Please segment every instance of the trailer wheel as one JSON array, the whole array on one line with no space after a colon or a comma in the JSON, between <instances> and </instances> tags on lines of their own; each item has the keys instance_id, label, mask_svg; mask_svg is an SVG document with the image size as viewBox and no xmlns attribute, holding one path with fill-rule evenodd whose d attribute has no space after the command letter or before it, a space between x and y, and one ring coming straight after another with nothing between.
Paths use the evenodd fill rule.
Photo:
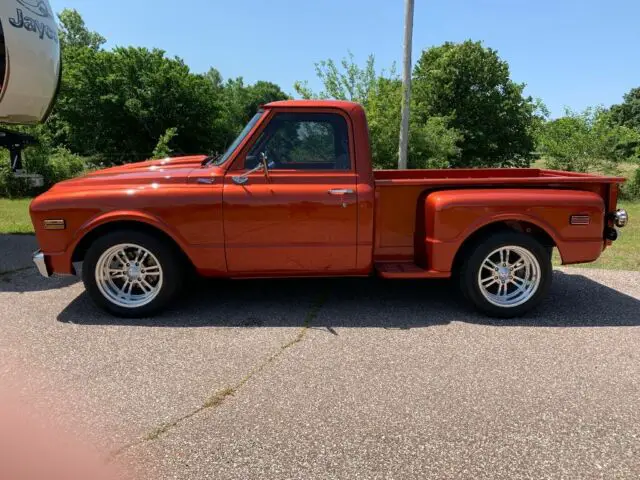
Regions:
<instances>
[{"instance_id":1,"label":"trailer wheel","mask_svg":"<svg viewBox=\"0 0 640 480\"><path fill-rule=\"evenodd\" d=\"M98 306L116 316L138 318L152 315L167 305L177 295L184 276L184 264L169 245L150 234L133 230L121 230L99 237L87 250L82 270L83 282L90 297Z\"/></svg>"},{"instance_id":2,"label":"trailer wheel","mask_svg":"<svg viewBox=\"0 0 640 480\"><path fill-rule=\"evenodd\" d=\"M499 232L483 239L466 251L467 257L463 261L459 274L460 287L464 295L478 310L492 317L509 318L520 316L537 306L547 294L552 280L551 256L549 250L531 236L516 232Z\"/></svg>"}]
</instances>

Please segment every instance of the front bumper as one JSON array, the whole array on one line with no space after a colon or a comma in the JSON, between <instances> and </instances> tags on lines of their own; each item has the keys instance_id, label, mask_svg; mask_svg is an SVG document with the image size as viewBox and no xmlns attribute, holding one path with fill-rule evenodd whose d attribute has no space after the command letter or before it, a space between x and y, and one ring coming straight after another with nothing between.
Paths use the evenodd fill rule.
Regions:
<instances>
[{"instance_id":1,"label":"front bumper","mask_svg":"<svg viewBox=\"0 0 640 480\"><path fill-rule=\"evenodd\" d=\"M42 251L38 250L38 251L34 252L32 259L38 270L41 275L45 277L50 277L51 273L46 263L45 256Z\"/></svg>"}]
</instances>

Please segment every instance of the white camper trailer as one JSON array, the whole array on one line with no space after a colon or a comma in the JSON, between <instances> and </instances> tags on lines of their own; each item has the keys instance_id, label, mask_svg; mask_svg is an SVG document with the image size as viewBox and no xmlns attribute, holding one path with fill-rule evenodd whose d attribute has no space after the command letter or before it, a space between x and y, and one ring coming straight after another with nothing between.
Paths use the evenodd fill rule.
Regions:
<instances>
[{"instance_id":1,"label":"white camper trailer","mask_svg":"<svg viewBox=\"0 0 640 480\"><path fill-rule=\"evenodd\" d=\"M0 53L0 122L16 124L34 124L45 120L50 110L59 84L61 71L60 48L54 15L47 0L1 0L0 5L0 45L4 47Z\"/></svg>"},{"instance_id":2,"label":"white camper trailer","mask_svg":"<svg viewBox=\"0 0 640 480\"><path fill-rule=\"evenodd\" d=\"M0 0L0 123L31 125L45 121L53 105L60 84L61 74L61 63L59 39L54 14L47 0ZM10 150L13 171L21 171L21 152L24 147L33 143L33 139L26 135L15 133L5 129L0 129L0 146Z\"/></svg>"}]
</instances>

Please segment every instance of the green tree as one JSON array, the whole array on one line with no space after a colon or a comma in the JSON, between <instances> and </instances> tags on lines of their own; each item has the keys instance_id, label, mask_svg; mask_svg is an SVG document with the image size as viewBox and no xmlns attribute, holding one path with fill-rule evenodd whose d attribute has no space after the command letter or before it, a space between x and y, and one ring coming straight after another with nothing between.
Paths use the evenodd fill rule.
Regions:
<instances>
[{"instance_id":1,"label":"green tree","mask_svg":"<svg viewBox=\"0 0 640 480\"><path fill-rule=\"evenodd\" d=\"M211 67L207 73L205 74L205 78L211 82L215 89L222 90L223 86L223 78L220 72L215 68Z\"/></svg>"},{"instance_id":2,"label":"green tree","mask_svg":"<svg viewBox=\"0 0 640 480\"><path fill-rule=\"evenodd\" d=\"M279 86L273 83L265 81L259 81L251 85L245 85L243 78L229 79L225 82L220 72L213 67L204 76L209 81L220 100L220 113L214 123L213 128L224 138L223 147L228 145L232 141L261 106L268 103L289 98L287 94L281 90Z\"/></svg>"},{"instance_id":3,"label":"green tree","mask_svg":"<svg viewBox=\"0 0 640 480\"><path fill-rule=\"evenodd\" d=\"M387 77L383 71L379 76L376 72L374 55L369 55L364 67L358 66L352 53L348 51L348 56L342 59L338 64L330 59L321 61L315 64L316 74L324 86L324 90L318 93L311 91L306 82L295 82L294 88L298 94L307 99L313 98L351 101L361 104L367 110L370 95L374 93L376 84L378 78L395 78L395 68L392 68L392 73Z\"/></svg>"},{"instance_id":4,"label":"green tree","mask_svg":"<svg viewBox=\"0 0 640 480\"><path fill-rule=\"evenodd\" d=\"M177 154L222 151L262 103L288 98L276 84L260 81L252 85L245 85L241 78L224 82L219 71L213 68L203 75L193 74L180 58L168 58L162 50L131 47L103 50L104 36L88 30L80 14L74 10L65 10L59 14L61 26L61 41L64 68L61 89L56 105L42 135L51 146L63 146L76 153L97 159L104 164L114 164L143 159L152 156L159 140L172 127L181 133L170 140L171 149Z\"/></svg>"},{"instance_id":5,"label":"green tree","mask_svg":"<svg viewBox=\"0 0 640 480\"><path fill-rule=\"evenodd\" d=\"M323 85L323 90L317 93L312 91L306 82L296 82L293 89L304 98L312 98L345 100L360 103L365 108L369 127L373 163L376 168L397 168L401 97L401 83L393 65L389 71L376 71L374 56L370 55L362 68L358 65L351 53L338 63L331 60L322 61L316 64L316 73ZM436 168L449 166L459 156L459 149L455 143L460 139L458 132L449 127L449 119L445 117L435 116L419 123L413 117L410 123L409 168Z\"/></svg>"},{"instance_id":6,"label":"green tree","mask_svg":"<svg viewBox=\"0 0 640 480\"><path fill-rule=\"evenodd\" d=\"M614 172L621 161L637 161L640 152L638 148L627 148L631 144L640 145L640 133L628 127L616 125L611 120L611 112L600 107L589 108L582 112L566 111L563 117L549 121L541 128L538 137L538 149L545 159L549 167L566 170L582 172L597 171Z\"/></svg>"},{"instance_id":7,"label":"green tree","mask_svg":"<svg viewBox=\"0 0 640 480\"><path fill-rule=\"evenodd\" d=\"M413 90L414 107L412 113L416 121L424 123L431 117L449 118L449 126L460 132L461 138L457 144L460 149L460 156L452 165L457 167L504 166L528 166L534 145L532 129L535 105L531 98L523 96L524 84L517 84L511 80L507 62L500 59L496 51L485 47L481 43L468 40L458 44L448 42L440 46L423 51L414 69Z\"/></svg>"},{"instance_id":8,"label":"green tree","mask_svg":"<svg viewBox=\"0 0 640 480\"><path fill-rule=\"evenodd\" d=\"M171 141L177 136L177 128L173 127L169 127L165 132L159 139L153 151L153 158L155 159L164 158L170 156L173 151L170 145Z\"/></svg>"},{"instance_id":9,"label":"green tree","mask_svg":"<svg viewBox=\"0 0 640 480\"><path fill-rule=\"evenodd\" d=\"M265 81L259 81L251 85L245 85L242 76L235 79L230 79L225 82L222 87L223 106L224 112L222 119L230 129L233 137L238 133L257 111L261 105L275 101L282 100L289 98L287 94L282 91L279 86L273 83Z\"/></svg>"},{"instance_id":10,"label":"green tree","mask_svg":"<svg viewBox=\"0 0 640 480\"><path fill-rule=\"evenodd\" d=\"M631 89L627 94L624 95L624 100L622 104L615 105L611 107L611 118L614 123L640 131L640 87Z\"/></svg>"},{"instance_id":11,"label":"green tree","mask_svg":"<svg viewBox=\"0 0 640 480\"><path fill-rule=\"evenodd\" d=\"M63 49L67 47L87 47L97 51L106 41L104 37L96 32L92 32L88 30L82 17L75 9L65 9L58 15L59 21L59 38Z\"/></svg>"},{"instance_id":12,"label":"green tree","mask_svg":"<svg viewBox=\"0 0 640 480\"><path fill-rule=\"evenodd\" d=\"M67 61L63 70L63 80L58 100L47 127L53 144L66 145L71 151L87 156L97 156L106 164L121 163L150 157L158 140L171 127L177 128L181 134L171 143L177 153L188 153L221 150L227 141L228 133L214 127L222 111L220 94L204 76L191 73L182 60L167 58L162 50L128 47L108 51L79 46L65 49Z\"/></svg>"}]
</instances>

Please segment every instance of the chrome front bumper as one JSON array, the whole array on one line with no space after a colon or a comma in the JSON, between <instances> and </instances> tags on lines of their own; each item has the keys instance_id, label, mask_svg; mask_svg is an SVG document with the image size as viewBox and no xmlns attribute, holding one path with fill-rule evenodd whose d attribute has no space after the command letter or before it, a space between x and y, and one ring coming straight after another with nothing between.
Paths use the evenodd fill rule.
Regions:
<instances>
[{"instance_id":1,"label":"chrome front bumper","mask_svg":"<svg viewBox=\"0 0 640 480\"><path fill-rule=\"evenodd\" d=\"M37 268L40 274L45 277L50 277L51 273L48 269L47 264L46 266L45 255L39 250L33 253L33 261Z\"/></svg>"}]
</instances>

